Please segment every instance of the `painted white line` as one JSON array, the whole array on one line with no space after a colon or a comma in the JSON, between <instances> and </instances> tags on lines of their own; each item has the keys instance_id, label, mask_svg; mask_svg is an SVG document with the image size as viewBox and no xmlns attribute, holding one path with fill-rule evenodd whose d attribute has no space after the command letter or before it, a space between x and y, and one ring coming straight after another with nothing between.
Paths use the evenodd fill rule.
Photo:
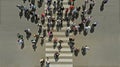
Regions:
<instances>
[{"instance_id":1,"label":"painted white line","mask_svg":"<svg viewBox=\"0 0 120 67\"><path fill-rule=\"evenodd\" d=\"M73 64L50 64L50 67L73 67Z\"/></svg>"},{"instance_id":2,"label":"painted white line","mask_svg":"<svg viewBox=\"0 0 120 67\"><path fill-rule=\"evenodd\" d=\"M68 46L69 47L68 43L62 43L61 46L64 47ZM49 42L51 43L46 43L46 46L53 46L53 43ZM57 46L59 44L58 42Z\"/></svg>"},{"instance_id":3,"label":"painted white line","mask_svg":"<svg viewBox=\"0 0 120 67\"><path fill-rule=\"evenodd\" d=\"M66 41L70 39L66 37L65 37L57 37L58 40L61 40ZM48 37L46 37L45 40L48 40ZM53 33L53 35L54 35L54 34ZM53 38L54 40L54 37Z\"/></svg>"},{"instance_id":4,"label":"painted white line","mask_svg":"<svg viewBox=\"0 0 120 67\"><path fill-rule=\"evenodd\" d=\"M57 62L72 62L74 61L71 59L59 59ZM56 59L51 59L50 57L49 61L52 62L56 62L55 60Z\"/></svg>"},{"instance_id":5,"label":"painted white line","mask_svg":"<svg viewBox=\"0 0 120 67\"><path fill-rule=\"evenodd\" d=\"M58 51L58 49L50 48L46 48L45 51L51 51L49 52L54 51ZM71 51L70 48L63 48L62 47L61 52L64 51Z\"/></svg>"},{"instance_id":6,"label":"painted white line","mask_svg":"<svg viewBox=\"0 0 120 67\"><path fill-rule=\"evenodd\" d=\"M72 57L72 53L60 53L60 55L58 56L63 57ZM54 53L46 53L46 55L47 57L52 56L54 56Z\"/></svg>"}]
</instances>

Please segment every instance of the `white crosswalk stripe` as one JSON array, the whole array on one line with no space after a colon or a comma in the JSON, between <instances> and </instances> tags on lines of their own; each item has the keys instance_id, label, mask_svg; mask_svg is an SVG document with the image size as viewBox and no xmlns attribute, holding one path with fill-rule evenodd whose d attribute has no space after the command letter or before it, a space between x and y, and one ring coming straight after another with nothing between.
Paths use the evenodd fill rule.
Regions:
<instances>
[{"instance_id":1,"label":"white crosswalk stripe","mask_svg":"<svg viewBox=\"0 0 120 67\"><path fill-rule=\"evenodd\" d=\"M47 51L58 51L58 49L48 48L44 49ZM64 51L70 51L70 48L63 48L62 47L61 52ZM71 53L70 52L70 54L71 54Z\"/></svg>"},{"instance_id":2,"label":"white crosswalk stripe","mask_svg":"<svg viewBox=\"0 0 120 67\"><path fill-rule=\"evenodd\" d=\"M70 48L68 44L69 37L66 37L65 35L65 31L67 28L67 22L65 21L63 21L63 28L61 28L62 31L57 32L56 29L56 27L54 27L53 34L53 40L55 36L56 38L57 36L58 40L63 40L63 43L61 44L62 48L59 53L60 53L58 61L55 61L54 57L54 53L59 50L56 48L54 50L53 45L54 45L53 42L54 41L45 43L45 53L46 51L45 56L48 57L49 57L50 66L48 67L63 67L61 66L68 67L73 67L73 63L72 65L73 61L73 58L72 60L73 53L72 55ZM68 4L67 6L68 0L63 0L63 5L65 9L70 7ZM53 2L58 0L52 0L52 3L50 7L53 8L55 8L53 6ZM48 23L47 16L45 19L45 25ZM45 10L47 7L47 0L45 0ZM47 37L44 39L48 41L48 37ZM58 15L54 14L54 17L57 18L56 16ZM65 10L64 9L63 14L65 14ZM70 35L73 35L73 33L70 33ZM57 47L58 45L60 43L57 43ZM70 23L71 24L72 24L71 20ZM47 29L47 25L45 28Z\"/></svg>"},{"instance_id":3,"label":"white crosswalk stripe","mask_svg":"<svg viewBox=\"0 0 120 67\"><path fill-rule=\"evenodd\" d=\"M68 38L66 37L58 37L57 36L58 40L68 41ZM48 37L46 37L45 40L48 40Z\"/></svg>"},{"instance_id":4,"label":"white crosswalk stripe","mask_svg":"<svg viewBox=\"0 0 120 67\"><path fill-rule=\"evenodd\" d=\"M73 67L73 64L53 64L51 65L49 66L51 67Z\"/></svg>"},{"instance_id":5,"label":"white crosswalk stripe","mask_svg":"<svg viewBox=\"0 0 120 67\"><path fill-rule=\"evenodd\" d=\"M71 57L73 55L70 53L60 53L60 57L64 57L68 56ZM54 56L54 53L47 53L46 56Z\"/></svg>"},{"instance_id":6,"label":"white crosswalk stripe","mask_svg":"<svg viewBox=\"0 0 120 67\"><path fill-rule=\"evenodd\" d=\"M62 47L68 47L68 43L62 43L62 45L61 43ZM46 46L52 46L54 44L50 42L51 43L46 43ZM58 45L58 44L57 43L57 45Z\"/></svg>"},{"instance_id":7,"label":"white crosswalk stripe","mask_svg":"<svg viewBox=\"0 0 120 67\"><path fill-rule=\"evenodd\" d=\"M56 62L72 62L72 59L60 59ZM55 61L54 57L53 59L49 59L50 62L55 62Z\"/></svg>"}]
</instances>

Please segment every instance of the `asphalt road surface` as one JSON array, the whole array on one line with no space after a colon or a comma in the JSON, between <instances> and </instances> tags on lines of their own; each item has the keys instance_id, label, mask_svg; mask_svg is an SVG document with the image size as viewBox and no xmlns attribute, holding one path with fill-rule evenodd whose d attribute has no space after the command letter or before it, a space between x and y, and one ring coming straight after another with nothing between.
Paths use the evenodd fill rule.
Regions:
<instances>
[{"instance_id":1,"label":"asphalt road surface","mask_svg":"<svg viewBox=\"0 0 120 67\"><path fill-rule=\"evenodd\" d=\"M91 15L93 16L92 23L96 21L98 24L98 26L96 28L94 33L90 33L86 36L83 36L82 34L75 36L76 45L74 46L81 48L81 46L86 45L90 46L90 50L88 51L86 56L82 56L80 52L79 55L77 57L73 56L73 67L120 67L120 19L119 21L120 15L120 4L119 0L109 0L109 1L105 6L105 8L103 12L100 12L99 8L101 4L101 0L96 0L96 4L92 14ZM18 13L19 11L17 7L15 6L18 4L23 4L22 1L12 0L0 0L0 67L40 67L39 61L41 58L45 58L44 51L45 46L40 46L38 43L37 49L35 52L33 51L31 42L30 41L32 38L28 41L25 39L25 45L24 49L21 50L20 47L17 42L17 37L16 35L18 32L24 35L25 36L24 30L27 28L30 28L32 32L33 33L37 33L37 26L29 21L27 21L23 16L20 20ZM83 0L78 0L75 5L78 6L78 5L82 5ZM44 12L44 6L38 10L39 13ZM79 19L75 21L78 23L81 21ZM26 6L29 4L25 4Z\"/></svg>"}]
</instances>

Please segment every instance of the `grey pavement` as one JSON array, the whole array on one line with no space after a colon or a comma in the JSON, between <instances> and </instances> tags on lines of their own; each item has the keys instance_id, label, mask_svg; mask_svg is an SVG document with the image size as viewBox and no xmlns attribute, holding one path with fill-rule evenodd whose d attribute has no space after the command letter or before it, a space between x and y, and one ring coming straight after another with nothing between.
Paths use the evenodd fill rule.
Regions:
<instances>
[{"instance_id":1,"label":"grey pavement","mask_svg":"<svg viewBox=\"0 0 120 67\"><path fill-rule=\"evenodd\" d=\"M120 4L119 0L109 0L109 1L105 6L105 8L103 12L101 12L100 13L99 8L101 4L101 0L96 0L96 4L92 14L91 14L93 17L92 22L96 21L98 22L98 26L96 28L94 33L89 33L86 37L81 34L76 36L75 37L76 45L74 46L81 48L81 46L86 45L90 46L90 50L88 51L86 56L82 56L81 52L76 58L74 55L73 60L73 67L120 67L120 19L119 21L120 15L120 9L119 4ZM20 19L18 13L19 11L17 7L15 6L18 4L23 4L22 1L14 0L0 0L0 67L40 67L39 62L39 61L41 58L45 58L44 50L45 46L40 46L39 42L37 45L37 50L34 52L32 48L32 45L30 41L32 38L28 41L25 39L25 47L21 50L19 45L17 43L17 37L16 35L18 32L24 35L25 37L24 29L29 28L30 28L33 33L37 33L37 26L34 24L28 21L23 17L24 18ZM81 0L77 0L76 4L75 4L76 6L81 5L82 5L83 1ZM44 7L43 7L38 10L39 13L44 12ZM75 21L78 23L81 21L79 19Z\"/></svg>"},{"instance_id":2,"label":"grey pavement","mask_svg":"<svg viewBox=\"0 0 120 67\"><path fill-rule=\"evenodd\" d=\"M87 55L86 56L82 56L80 53L78 57L74 57L74 67L120 67L120 51L119 53L120 47L120 19L119 21L120 15L120 9L119 4L120 4L119 0L109 0L109 1L105 6L105 8L103 12L100 12L99 10L101 3L102 0L95 0L96 2L96 4L91 15L93 16L92 23L96 21L97 23L98 21L98 26L96 27L95 32L91 34L90 32L86 37L82 35L78 35L74 37L78 40L76 40L76 46L79 47L83 46L84 45L88 45L90 48L90 50L89 50ZM82 3L84 2L80 2L80 0L78 0L77 4ZM78 22L81 20L77 20Z\"/></svg>"},{"instance_id":3,"label":"grey pavement","mask_svg":"<svg viewBox=\"0 0 120 67\"><path fill-rule=\"evenodd\" d=\"M37 26L29 21L27 21L23 16L20 20L19 15L19 9L15 6L18 4L23 4L22 1L23 0L0 0L1 6L0 5L1 10L0 11L1 15L0 17L1 21L0 26L0 67L40 67L39 59L40 61L40 59L45 57L44 50L44 46L42 47L39 42L38 42L36 51L34 52L32 48L32 44L30 40L31 40L31 38L32 40L34 32L36 34L38 29ZM23 34L25 36L24 30L28 28L30 28L33 34L32 33L32 38L31 37L29 41L28 42L25 37L25 46L22 50L20 48L20 44L19 46L17 42L17 38L16 34L19 33ZM43 7L38 10L39 14L43 12L44 12L44 7ZM26 4L25 4L26 6L28 5Z\"/></svg>"}]
</instances>

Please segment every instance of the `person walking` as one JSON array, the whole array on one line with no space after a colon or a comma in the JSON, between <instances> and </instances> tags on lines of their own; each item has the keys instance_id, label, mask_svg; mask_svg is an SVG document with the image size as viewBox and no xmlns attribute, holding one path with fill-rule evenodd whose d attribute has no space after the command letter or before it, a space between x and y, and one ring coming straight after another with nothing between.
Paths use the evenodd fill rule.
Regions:
<instances>
[{"instance_id":1,"label":"person walking","mask_svg":"<svg viewBox=\"0 0 120 67\"><path fill-rule=\"evenodd\" d=\"M53 32L51 31L48 32L48 37L49 37L48 41L52 41L53 37Z\"/></svg>"},{"instance_id":2,"label":"person walking","mask_svg":"<svg viewBox=\"0 0 120 67\"><path fill-rule=\"evenodd\" d=\"M41 58L43 59L40 59L40 66L43 67L45 62L45 59Z\"/></svg>"},{"instance_id":3,"label":"person walking","mask_svg":"<svg viewBox=\"0 0 120 67\"><path fill-rule=\"evenodd\" d=\"M50 64L49 57L47 57L46 62L46 67L49 67Z\"/></svg>"},{"instance_id":4,"label":"person walking","mask_svg":"<svg viewBox=\"0 0 120 67\"><path fill-rule=\"evenodd\" d=\"M91 26L90 33L93 33L96 26L97 26L97 22L94 22Z\"/></svg>"},{"instance_id":5,"label":"person walking","mask_svg":"<svg viewBox=\"0 0 120 67\"><path fill-rule=\"evenodd\" d=\"M85 56L87 52L87 50L91 50L90 49L87 45L83 46L82 45L81 52L84 57Z\"/></svg>"},{"instance_id":6,"label":"person walking","mask_svg":"<svg viewBox=\"0 0 120 67\"><path fill-rule=\"evenodd\" d=\"M57 62L59 58L60 53L59 52L55 52L54 55L55 61Z\"/></svg>"},{"instance_id":7,"label":"person walking","mask_svg":"<svg viewBox=\"0 0 120 67\"><path fill-rule=\"evenodd\" d=\"M28 41L31 35L31 32L29 28L23 31L26 33L26 36L27 39Z\"/></svg>"},{"instance_id":8,"label":"person walking","mask_svg":"<svg viewBox=\"0 0 120 67\"><path fill-rule=\"evenodd\" d=\"M58 41L59 45L57 47L60 53L61 48L62 50L62 45L61 45L63 42L63 40L60 40Z\"/></svg>"}]
</instances>

